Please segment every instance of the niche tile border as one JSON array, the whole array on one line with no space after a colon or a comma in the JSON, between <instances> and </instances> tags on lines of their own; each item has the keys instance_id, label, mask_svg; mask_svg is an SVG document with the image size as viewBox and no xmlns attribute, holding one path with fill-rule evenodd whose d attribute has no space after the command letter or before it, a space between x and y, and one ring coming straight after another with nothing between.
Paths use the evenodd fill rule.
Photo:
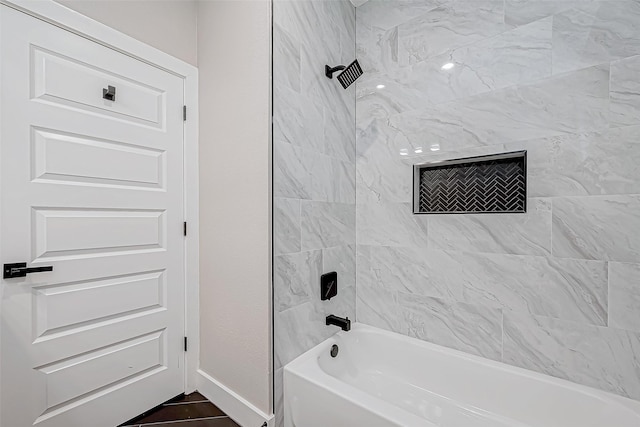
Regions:
<instances>
[{"instance_id":1,"label":"niche tile border","mask_svg":"<svg viewBox=\"0 0 640 427\"><path fill-rule=\"evenodd\" d=\"M526 150L492 155L455 159L414 165L414 185L413 214L468 214L491 213L526 213L527 194Z\"/></svg>"}]
</instances>

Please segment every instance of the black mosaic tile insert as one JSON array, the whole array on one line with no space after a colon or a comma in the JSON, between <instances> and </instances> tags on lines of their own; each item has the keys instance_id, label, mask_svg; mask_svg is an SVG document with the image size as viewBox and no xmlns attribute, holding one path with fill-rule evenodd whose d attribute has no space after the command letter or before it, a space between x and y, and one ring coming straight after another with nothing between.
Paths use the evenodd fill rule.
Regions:
<instances>
[{"instance_id":1,"label":"black mosaic tile insert","mask_svg":"<svg viewBox=\"0 0 640 427\"><path fill-rule=\"evenodd\" d=\"M526 213L526 150L489 156L485 156L418 165L414 166L414 213L420 214L467 213Z\"/></svg>"}]
</instances>

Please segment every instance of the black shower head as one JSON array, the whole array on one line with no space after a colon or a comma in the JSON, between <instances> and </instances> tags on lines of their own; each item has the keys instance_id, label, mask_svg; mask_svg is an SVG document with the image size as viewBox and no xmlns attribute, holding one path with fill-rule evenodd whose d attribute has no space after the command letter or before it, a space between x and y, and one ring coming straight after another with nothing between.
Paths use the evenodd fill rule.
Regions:
<instances>
[{"instance_id":1,"label":"black shower head","mask_svg":"<svg viewBox=\"0 0 640 427\"><path fill-rule=\"evenodd\" d=\"M337 76L337 78L345 90L347 88L352 84L363 74L363 72L356 58L350 65L346 67L341 65L335 67L325 66L325 73L327 77L331 79L336 71L344 70Z\"/></svg>"}]
</instances>

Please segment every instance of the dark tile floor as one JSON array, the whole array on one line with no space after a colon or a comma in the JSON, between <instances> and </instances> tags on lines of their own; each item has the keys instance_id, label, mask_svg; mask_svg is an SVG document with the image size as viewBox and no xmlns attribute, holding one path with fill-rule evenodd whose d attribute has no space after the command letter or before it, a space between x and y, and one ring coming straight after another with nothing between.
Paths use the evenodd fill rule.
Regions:
<instances>
[{"instance_id":1,"label":"dark tile floor","mask_svg":"<svg viewBox=\"0 0 640 427\"><path fill-rule=\"evenodd\" d=\"M240 427L236 423L198 392L191 394L177 397L121 425L121 427L150 427L154 426L161 427Z\"/></svg>"}]
</instances>

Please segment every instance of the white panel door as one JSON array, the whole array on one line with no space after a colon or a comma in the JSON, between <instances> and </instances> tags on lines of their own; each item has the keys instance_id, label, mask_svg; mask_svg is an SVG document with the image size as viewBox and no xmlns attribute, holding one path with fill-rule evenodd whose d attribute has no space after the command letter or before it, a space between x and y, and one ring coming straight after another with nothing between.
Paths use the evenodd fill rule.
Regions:
<instances>
[{"instance_id":1,"label":"white panel door","mask_svg":"<svg viewBox=\"0 0 640 427\"><path fill-rule=\"evenodd\" d=\"M0 250L2 264L25 262L30 267L53 266L53 271L2 280L1 422L3 427L112 427L182 392L184 381L184 256L182 228L183 216L183 79L5 6L0 6L0 96ZM103 99L103 89L115 87L115 100Z\"/></svg>"}]
</instances>

